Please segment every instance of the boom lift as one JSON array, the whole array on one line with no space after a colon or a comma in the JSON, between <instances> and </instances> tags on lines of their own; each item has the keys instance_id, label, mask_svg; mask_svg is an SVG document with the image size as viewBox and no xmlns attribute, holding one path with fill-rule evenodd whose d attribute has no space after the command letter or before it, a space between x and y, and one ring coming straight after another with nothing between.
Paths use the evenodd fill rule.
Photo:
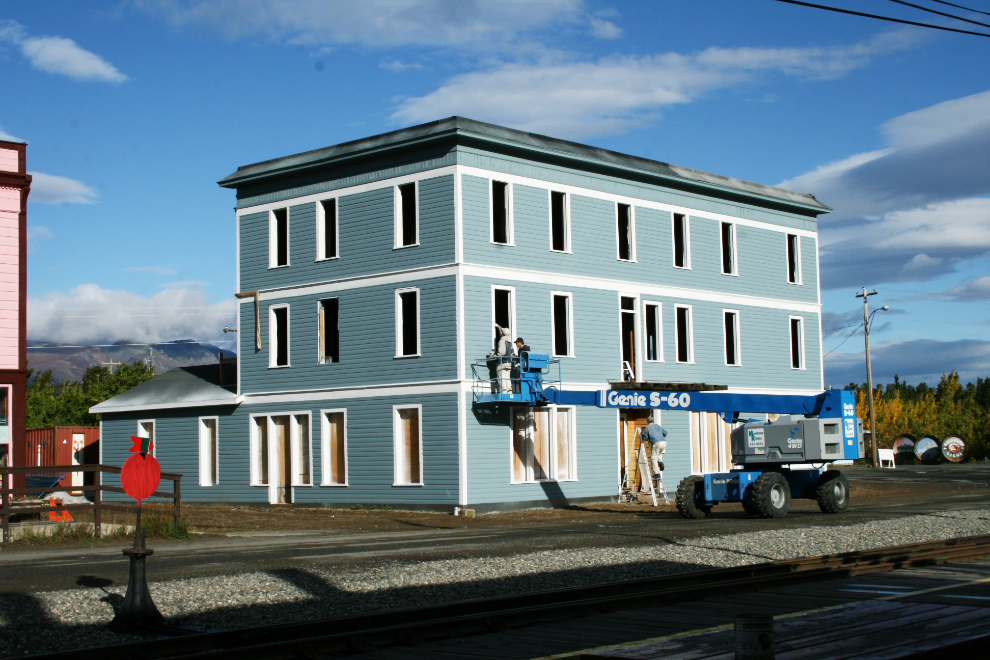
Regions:
<instances>
[{"instance_id":1,"label":"boom lift","mask_svg":"<svg viewBox=\"0 0 990 660\"><path fill-rule=\"evenodd\" d=\"M823 513L840 513L847 508L850 495L846 478L837 470L821 470L826 462L864 458L862 419L857 418L854 391L830 389L815 395L777 395L730 393L724 387L681 384L617 383L610 390L570 391L561 389L560 361L542 353L524 352L519 356L492 356L473 365L475 399L478 404L543 406L552 404L595 406L601 408L681 410L715 412L727 423L743 423L731 432L731 455L734 468L728 472L686 476L678 486L676 498L678 511L687 518L703 518L720 502L740 502L748 514L779 519L789 511L791 499L815 499ZM771 422L740 419L742 413L775 413L781 416ZM511 392L498 377L499 365L510 364ZM548 378L556 367L556 378Z\"/></svg>"}]
</instances>

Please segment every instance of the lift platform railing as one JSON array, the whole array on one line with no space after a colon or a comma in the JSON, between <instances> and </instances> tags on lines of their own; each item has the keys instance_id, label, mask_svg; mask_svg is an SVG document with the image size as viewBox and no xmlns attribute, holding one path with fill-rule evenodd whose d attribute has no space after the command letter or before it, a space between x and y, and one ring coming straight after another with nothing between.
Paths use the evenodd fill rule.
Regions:
<instances>
[{"instance_id":1,"label":"lift platform railing","mask_svg":"<svg viewBox=\"0 0 990 660\"><path fill-rule=\"evenodd\" d=\"M560 361L547 355L525 351L518 356L491 356L472 364L474 400L478 403L513 403L525 405L539 405L546 402L544 387L558 387L560 383Z\"/></svg>"}]
</instances>

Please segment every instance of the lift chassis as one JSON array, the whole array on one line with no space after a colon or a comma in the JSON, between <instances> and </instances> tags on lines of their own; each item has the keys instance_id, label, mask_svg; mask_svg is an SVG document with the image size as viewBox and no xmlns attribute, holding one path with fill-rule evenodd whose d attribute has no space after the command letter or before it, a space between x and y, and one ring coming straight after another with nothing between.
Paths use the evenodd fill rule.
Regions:
<instances>
[{"instance_id":1,"label":"lift chassis","mask_svg":"<svg viewBox=\"0 0 990 660\"><path fill-rule=\"evenodd\" d=\"M680 410L716 412L728 423L742 423L731 432L731 457L734 468L727 472L685 476L677 488L676 501L679 512L687 518L703 518L720 502L740 502L747 513L768 518L783 517L790 509L791 499L815 499L823 513L840 513L849 506L849 489L845 477L837 470L822 468L833 461L862 459L865 455L861 419L856 417L855 392L844 390L829 390L811 395L748 394L724 391L725 387L711 386L701 391L695 386L684 385L689 391L674 390L674 384L618 383L608 390L571 391L560 388L559 361L544 354L524 353L519 357L492 357L475 365L475 399L479 404L542 405L554 404L595 406L600 408ZM495 374L492 362L511 362L511 380L482 377L483 369ZM772 413L780 416L772 422L741 418L741 414ZM556 378L544 379L556 365ZM632 389L639 386L653 389Z\"/></svg>"}]
</instances>

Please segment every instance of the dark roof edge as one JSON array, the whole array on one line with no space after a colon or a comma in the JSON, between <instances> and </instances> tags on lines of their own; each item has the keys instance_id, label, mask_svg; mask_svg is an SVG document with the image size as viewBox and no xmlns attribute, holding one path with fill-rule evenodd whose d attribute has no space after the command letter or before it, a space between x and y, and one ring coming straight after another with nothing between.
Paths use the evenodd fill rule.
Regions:
<instances>
[{"instance_id":1,"label":"dark roof edge","mask_svg":"<svg viewBox=\"0 0 990 660\"><path fill-rule=\"evenodd\" d=\"M487 142L571 160L581 160L612 169L626 171L699 187L769 200L810 210L816 214L830 212L831 208L820 202L811 194L795 192L730 177L714 174L551 137L516 130L461 117L454 116L444 119L319 149L239 167L237 171L219 181L221 187L235 188L242 184L274 176L281 176L357 157L365 157L378 152L459 135Z\"/></svg>"}]
</instances>

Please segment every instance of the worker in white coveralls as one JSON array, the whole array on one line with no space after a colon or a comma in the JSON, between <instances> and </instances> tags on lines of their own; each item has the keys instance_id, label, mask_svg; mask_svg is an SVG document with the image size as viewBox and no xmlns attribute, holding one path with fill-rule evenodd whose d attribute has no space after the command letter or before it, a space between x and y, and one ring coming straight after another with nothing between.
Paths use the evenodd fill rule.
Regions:
<instances>
[{"instance_id":1,"label":"worker in white coveralls","mask_svg":"<svg viewBox=\"0 0 990 660\"><path fill-rule=\"evenodd\" d=\"M665 469L661 459L667 445L666 437L667 432L664 428L654 422L654 417L652 414L647 417L648 424L642 432L641 435L642 440L650 442L651 448L652 466L654 474L658 474Z\"/></svg>"},{"instance_id":2,"label":"worker in white coveralls","mask_svg":"<svg viewBox=\"0 0 990 660\"><path fill-rule=\"evenodd\" d=\"M510 360L500 360L497 368L498 372L499 388L501 394L512 394L512 388L511 375L512 365ZM510 339L509 330L500 326L496 326L499 333L496 352L499 357L510 357L514 355L513 346Z\"/></svg>"}]
</instances>

